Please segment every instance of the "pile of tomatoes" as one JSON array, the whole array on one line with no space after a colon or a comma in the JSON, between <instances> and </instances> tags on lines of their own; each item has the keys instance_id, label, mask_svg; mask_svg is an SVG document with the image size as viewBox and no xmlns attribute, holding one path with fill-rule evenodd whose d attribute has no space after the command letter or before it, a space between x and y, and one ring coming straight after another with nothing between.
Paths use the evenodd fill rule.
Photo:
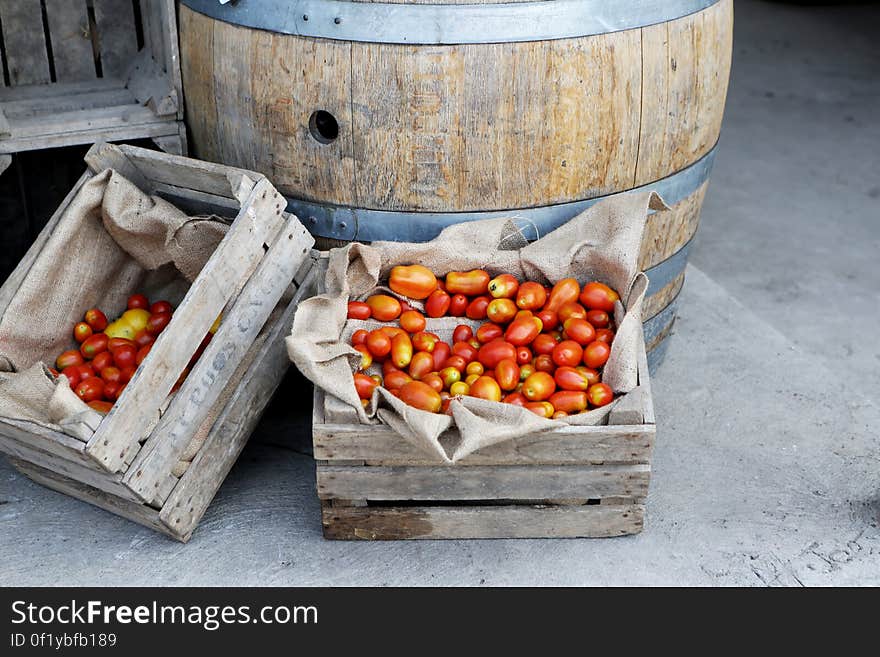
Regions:
<instances>
[{"instance_id":1,"label":"pile of tomatoes","mask_svg":"<svg viewBox=\"0 0 880 657\"><path fill-rule=\"evenodd\" d=\"M110 323L104 313L96 307L86 311L83 320L73 327L73 336L80 347L64 351L55 360L56 369L51 370L54 375L64 374L76 395L96 411L106 413L120 397L138 367L150 351L155 340L167 326L171 320L173 309L169 302L162 300L151 303L144 294L134 294L127 299L127 308L118 319ZM190 364L196 360L210 339L209 332ZM188 370L188 368L177 383L178 388Z\"/></svg>"},{"instance_id":2,"label":"pile of tomatoes","mask_svg":"<svg viewBox=\"0 0 880 657\"><path fill-rule=\"evenodd\" d=\"M612 312L620 294L601 282L589 282L582 287L574 278L565 278L550 288L534 281L521 282L508 273L493 278L484 270L448 273L442 281L423 265L396 266L390 271L389 288L404 298L424 301L424 314L394 296L378 294L348 304L349 319L395 322L399 325L354 331L350 342L362 355L359 371L354 374L355 386L364 406L380 384L410 406L431 412L447 412L451 398L469 396L521 406L542 417L557 419L609 404L615 399L611 387L601 381L602 369L610 355L615 331ZM451 345L427 330L426 314L430 319L450 316L485 322L474 331L467 323L455 327ZM370 375L365 371L375 363L381 363L382 375Z\"/></svg>"}]
</instances>

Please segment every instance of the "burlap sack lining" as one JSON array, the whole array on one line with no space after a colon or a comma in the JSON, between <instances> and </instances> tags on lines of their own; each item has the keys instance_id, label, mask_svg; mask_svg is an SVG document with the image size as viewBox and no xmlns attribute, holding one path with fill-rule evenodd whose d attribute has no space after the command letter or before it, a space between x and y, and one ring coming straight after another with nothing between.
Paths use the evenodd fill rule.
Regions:
<instances>
[{"instance_id":1,"label":"burlap sack lining","mask_svg":"<svg viewBox=\"0 0 880 657\"><path fill-rule=\"evenodd\" d=\"M648 211L668 209L659 196L651 192L620 195L601 201L551 233L528 245L510 219L492 219L449 226L436 239L426 243L377 242L369 245L355 243L330 251L324 294L303 301L298 308L287 344L290 358L308 379L353 409L361 423L384 422L414 446L451 464L482 448L528 434L546 431L565 425L594 425L606 422L613 405L559 420L547 420L516 406L467 397L453 400L450 415L428 413L408 406L382 388L377 389L367 409L362 408L350 376L360 363L360 354L350 346L348 338L361 323L347 321L347 301L363 299L376 291L394 265L420 263L442 276L451 271L484 268L493 275L508 272L521 279L552 283L571 275L580 281L601 280L622 292L624 302L615 309L618 331L602 378L618 393L625 394L638 384L638 354L643 301L648 282L646 276L638 271L638 256ZM447 339L459 319L429 320L428 329ZM451 428L457 429L459 440L449 441Z\"/></svg>"},{"instance_id":2,"label":"burlap sack lining","mask_svg":"<svg viewBox=\"0 0 880 657\"><path fill-rule=\"evenodd\" d=\"M103 417L72 393L64 376L54 381L47 369L62 350L74 347L70 330L88 308L97 306L109 312L124 309L127 297L135 291L144 291L152 299L166 298L176 306L228 230L226 223L215 217L190 217L159 197L147 195L120 174L108 169L86 181L66 210L0 320L0 417L31 422L88 441ZM215 418L208 418L189 444L174 473L180 477L201 446Z\"/></svg>"}]
</instances>

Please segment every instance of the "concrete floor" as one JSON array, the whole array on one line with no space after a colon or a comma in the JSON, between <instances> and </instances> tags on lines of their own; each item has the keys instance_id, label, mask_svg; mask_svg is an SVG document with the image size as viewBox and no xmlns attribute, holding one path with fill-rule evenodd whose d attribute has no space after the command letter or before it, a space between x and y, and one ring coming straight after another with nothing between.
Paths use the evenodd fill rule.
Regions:
<instances>
[{"instance_id":1,"label":"concrete floor","mask_svg":"<svg viewBox=\"0 0 880 657\"><path fill-rule=\"evenodd\" d=\"M880 349L876 340L880 303L880 150L879 48L874 41L880 19L877 7L806 8L741 0L737 2L735 63L722 143L681 303L676 334L654 383L658 436L646 530L639 536L606 540L343 543L322 541L311 459L299 453L270 445L269 420L238 462L189 545L183 546L106 513L36 486L0 464L0 584L147 585L502 585L569 584L880 585L880 410L873 395L880 387ZM308 442L301 422L297 433L280 437L289 446Z\"/></svg>"}]
</instances>

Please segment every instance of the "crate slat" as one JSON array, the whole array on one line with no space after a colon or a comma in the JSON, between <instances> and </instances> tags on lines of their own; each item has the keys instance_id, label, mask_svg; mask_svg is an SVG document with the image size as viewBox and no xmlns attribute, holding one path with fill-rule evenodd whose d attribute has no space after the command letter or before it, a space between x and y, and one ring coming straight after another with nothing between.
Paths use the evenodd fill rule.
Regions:
<instances>
[{"instance_id":1,"label":"crate slat","mask_svg":"<svg viewBox=\"0 0 880 657\"><path fill-rule=\"evenodd\" d=\"M223 322L177 394L125 476L126 483L146 502L159 505L166 499L176 480L168 475L185 450L192 436L208 415L293 278L301 262L297 257L307 255L315 240L295 218L280 232L248 281L225 315L231 321Z\"/></svg>"},{"instance_id":2,"label":"crate slat","mask_svg":"<svg viewBox=\"0 0 880 657\"><path fill-rule=\"evenodd\" d=\"M515 500L621 497L640 499L646 498L651 466L644 464L629 465L577 466L557 466L535 465L517 466L419 467L415 466L389 467L380 466L354 467L323 465L317 469L317 488L320 499L344 498L382 501L405 500Z\"/></svg>"},{"instance_id":3,"label":"crate slat","mask_svg":"<svg viewBox=\"0 0 880 657\"><path fill-rule=\"evenodd\" d=\"M56 78L57 82L72 82L92 79L96 78L96 71L86 2L79 0L45 0L46 10Z\"/></svg>"},{"instance_id":4,"label":"crate slat","mask_svg":"<svg viewBox=\"0 0 880 657\"><path fill-rule=\"evenodd\" d=\"M84 453L85 443L66 434L56 432L31 422L24 421L7 418L0 418L0 433L19 442L27 447L46 452L72 462L88 466L93 466L93 461Z\"/></svg>"},{"instance_id":5,"label":"crate slat","mask_svg":"<svg viewBox=\"0 0 880 657\"><path fill-rule=\"evenodd\" d=\"M131 61L137 52L137 36L132 2L128 0L93 0L94 7L101 64L104 75L109 76L121 76L125 74Z\"/></svg>"},{"instance_id":6,"label":"crate slat","mask_svg":"<svg viewBox=\"0 0 880 657\"><path fill-rule=\"evenodd\" d=\"M455 539L540 538L591 538L612 537L638 533L642 529L644 517L644 504L617 505L549 506L522 505L459 507L427 506L403 507L331 507L325 503L322 509L325 538L344 540Z\"/></svg>"},{"instance_id":7,"label":"crate slat","mask_svg":"<svg viewBox=\"0 0 880 657\"><path fill-rule=\"evenodd\" d=\"M44 84L51 82L40 0L0 0L0 22L2 22L4 43L11 85Z\"/></svg>"}]
</instances>

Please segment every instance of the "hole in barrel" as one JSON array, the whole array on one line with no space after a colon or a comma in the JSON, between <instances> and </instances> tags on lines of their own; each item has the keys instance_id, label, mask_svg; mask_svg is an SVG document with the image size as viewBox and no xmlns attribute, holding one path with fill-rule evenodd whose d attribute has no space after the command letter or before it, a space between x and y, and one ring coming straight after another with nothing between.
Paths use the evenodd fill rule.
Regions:
<instances>
[{"instance_id":1,"label":"hole in barrel","mask_svg":"<svg viewBox=\"0 0 880 657\"><path fill-rule=\"evenodd\" d=\"M324 110L318 110L313 113L309 120L309 130L314 139L323 144L330 144L338 138L339 134L339 126L337 120L331 113Z\"/></svg>"}]
</instances>

